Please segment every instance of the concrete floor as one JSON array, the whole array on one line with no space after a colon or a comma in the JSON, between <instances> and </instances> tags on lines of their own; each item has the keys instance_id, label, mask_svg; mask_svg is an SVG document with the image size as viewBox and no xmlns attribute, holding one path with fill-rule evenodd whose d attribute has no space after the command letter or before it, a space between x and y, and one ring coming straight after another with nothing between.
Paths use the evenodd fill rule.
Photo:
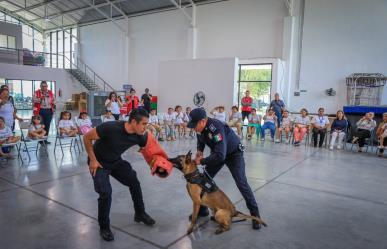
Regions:
<instances>
[{"instance_id":1,"label":"concrete floor","mask_svg":"<svg viewBox=\"0 0 387 249\"><path fill-rule=\"evenodd\" d=\"M185 188L185 183L180 172L176 171L166 179L152 177L144 161L134 147L123 155L135 168L141 182L147 211L158 223L152 228L133 222L134 213L128 189L121 185L112 178L113 192L113 203L110 217L115 238L115 242L105 242L99 236L99 228L97 222L97 195L94 191L91 177L88 172L85 153L80 154L67 152L63 158L60 154L53 155L53 145L49 146L49 156L41 155L38 161L34 155L29 165L20 166L16 159L0 163L0 248L11 249L66 248L71 249L104 248L171 248L176 249L239 248L289 248L306 249L316 248L355 249L387 248L387 158L378 158L373 154L332 151L301 146L297 148L284 144L262 143L254 140L246 143L247 150L245 154L248 179L260 206L262 216L270 227L258 231L252 230L250 221L233 224L231 231L218 235L213 235L217 226L206 218L201 219L199 228L190 236L184 235L188 225L187 218L191 211L192 205ZM227 169L225 167L215 178L216 182L241 211L246 211L245 205ZM179 140L175 142L164 142L163 146L171 156L184 153L196 147L193 140Z\"/></svg>"}]
</instances>

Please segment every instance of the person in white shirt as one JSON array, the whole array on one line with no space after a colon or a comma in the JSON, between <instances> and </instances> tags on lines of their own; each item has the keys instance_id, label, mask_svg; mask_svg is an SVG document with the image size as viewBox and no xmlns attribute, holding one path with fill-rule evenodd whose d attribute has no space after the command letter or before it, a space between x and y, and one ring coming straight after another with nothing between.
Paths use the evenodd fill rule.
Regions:
<instances>
[{"instance_id":1,"label":"person in white shirt","mask_svg":"<svg viewBox=\"0 0 387 249\"><path fill-rule=\"evenodd\" d=\"M279 143L282 135L282 131L285 131L286 139L286 143L288 143L290 142L289 135L293 124L293 120L289 116L289 112L286 110L284 110L282 115L283 115L280 125L279 129L278 127L277 138L275 142Z\"/></svg>"},{"instance_id":2,"label":"person in white shirt","mask_svg":"<svg viewBox=\"0 0 387 249\"><path fill-rule=\"evenodd\" d=\"M106 110L106 112L102 117L102 121L103 123L107 122L116 121L115 117L113 116L111 111L110 110Z\"/></svg>"},{"instance_id":3,"label":"person in white shirt","mask_svg":"<svg viewBox=\"0 0 387 249\"><path fill-rule=\"evenodd\" d=\"M164 141L162 131L161 125L160 127L158 117L156 113L156 109L151 109L151 111L149 115L148 126L148 130L154 135L158 134L158 140L160 141Z\"/></svg>"},{"instance_id":4,"label":"person in white shirt","mask_svg":"<svg viewBox=\"0 0 387 249\"><path fill-rule=\"evenodd\" d=\"M310 119L309 118L307 109L303 108L300 110L301 116L297 116L294 121L294 146L299 146L306 133L309 132Z\"/></svg>"},{"instance_id":5,"label":"person in white shirt","mask_svg":"<svg viewBox=\"0 0 387 249\"><path fill-rule=\"evenodd\" d=\"M85 134L93 128L92 125L92 123L89 117L86 112L81 112L78 118L77 123L78 128L80 133L84 135Z\"/></svg>"},{"instance_id":6,"label":"person in white shirt","mask_svg":"<svg viewBox=\"0 0 387 249\"><path fill-rule=\"evenodd\" d=\"M172 107L168 108L168 112L164 115L164 121L165 131L167 139L167 141L176 140L175 136L175 132L174 127L176 119L175 113L174 112Z\"/></svg>"},{"instance_id":7,"label":"person in white shirt","mask_svg":"<svg viewBox=\"0 0 387 249\"><path fill-rule=\"evenodd\" d=\"M189 137L194 138L197 136L194 136L194 130L187 127L187 125L190 120L190 119L189 115L191 111L191 107L186 107L186 111L185 111L183 119L185 128L186 128L186 132L188 132L189 136ZM187 137L185 132L184 136Z\"/></svg>"},{"instance_id":8,"label":"person in white shirt","mask_svg":"<svg viewBox=\"0 0 387 249\"><path fill-rule=\"evenodd\" d=\"M71 113L67 111L63 111L60 115L60 119L58 125L60 137L61 136L75 137L77 135L78 131L77 127L71 119Z\"/></svg>"},{"instance_id":9,"label":"person in white shirt","mask_svg":"<svg viewBox=\"0 0 387 249\"><path fill-rule=\"evenodd\" d=\"M212 110L209 112L213 115L214 119L216 119L224 123L228 122L227 121L227 118L225 110L225 107L223 106L218 106L216 107Z\"/></svg>"},{"instance_id":10,"label":"person in white shirt","mask_svg":"<svg viewBox=\"0 0 387 249\"><path fill-rule=\"evenodd\" d=\"M231 112L229 116L229 120L227 124L228 124L229 127L234 127L237 129L237 133L240 138L241 136L242 130L241 132L242 124L242 114L238 111L238 107L237 106L233 106L231 109Z\"/></svg>"},{"instance_id":11,"label":"person in white shirt","mask_svg":"<svg viewBox=\"0 0 387 249\"><path fill-rule=\"evenodd\" d=\"M111 111L113 116L114 116L115 120L118 120L121 113L120 114L120 109L123 105L121 99L122 98L118 98L116 93L115 92L111 92L109 95L108 99L106 99L105 104L106 109Z\"/></svg>"},{"instance_id":12,"label":"person in white shirt","mask_svg":"<svg viewBox=\"0 0 387 249\"><path fill-rule=\"evenodd\" d=\"M2 141L2 144L9 144L18 142L20 140L20 136L13 136L13 133L10 127L8 126L6 126L5 119L2 117L0 117L0 141Z\"/></svg>"},{"instance_id":13,"label":"person in white shirt","mask_svg":"<svg viewBox=\"0 0 387 249\"><path fill-rule=\"evenodd\" d=\"M248 127L248 137L246 137L250 140L253 134L257 134L257 140L261 132L261 122L262 118L261 115L257 114L256 110L254 107L251 111L251 112L248 117L248 122L249 120Z\"/></svg>"},{"instance_id":14,"label":"person in white shirt","mask_svg":"<svg viewBox=\"0 0 387 249\"><path fill-rule=\"evenodd\" d=\"M34 115L36 116L32 116L31 120L31 124L29 126L28 130L28 134L27 136L32 139L41 139L46 137L46 132L44 128L45 128L43 124L41 124L41 117L38 115Z\"/></svg>"},{"instance_id":15,"label":"person in white shirt","mask_svg":"<svg viewBox=\"0 0 387 249\"><path fill-rule=\"evenodd\" d=\"M177 128L179 136L184 136L185 132L185 128L183 119L184 117L184 113L181 106L179 105L178 104L175 108L175 110L174 114L176 119L175 120L175 128Z\"/></svg>"},{"instance_id":16,"label":"person in white shirt","mask_svg":"<svg viewBox=\"0 0 387 249\"><path fill-rule=\"evenodd\" d=\"M324 108L320 107L318 110L318 115L314 116L311 123L312 123L313 129L312 128L313 137L313 141L314 147L317 147L317 144L318 136L320 136L319 141L319 147L321 148L324 142L325 137L329 123L329 120L327 116L324 116Z\"/></svg>"}]
</instances>

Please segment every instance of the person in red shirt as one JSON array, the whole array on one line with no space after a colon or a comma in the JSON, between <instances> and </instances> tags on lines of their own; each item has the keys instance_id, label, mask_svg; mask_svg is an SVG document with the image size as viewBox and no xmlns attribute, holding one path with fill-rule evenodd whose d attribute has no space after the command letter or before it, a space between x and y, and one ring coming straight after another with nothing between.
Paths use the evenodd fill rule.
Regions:
<instances>
[{"instance_id":1,"label":"person in red shirt","mask_svg":"<svg viewBox=\"0 0 387 249\"><path fill-rule=\"evenodd\" d=\"M247 119L250 114L252 109L252 107L253 100L250 96L250 91L248 90L247 89L245 93L245 97L243 97L241 101L242 107L242 124L244 121L246 117Z\"/></svg>"},{"instance_id":2,"label":"person in red shirt","mask_svg":"<svg viewBox=\"0 0 387 249\"><path fill-rule=\"evenodd\" d=\"M130 93L130 95L126 97L127 100L126 105L127 103L127 114L129 114L133 109L137 109L139 104L139 99L136 95L136 93L135 89L131 88Z\"/></svg>"}]
</instances>

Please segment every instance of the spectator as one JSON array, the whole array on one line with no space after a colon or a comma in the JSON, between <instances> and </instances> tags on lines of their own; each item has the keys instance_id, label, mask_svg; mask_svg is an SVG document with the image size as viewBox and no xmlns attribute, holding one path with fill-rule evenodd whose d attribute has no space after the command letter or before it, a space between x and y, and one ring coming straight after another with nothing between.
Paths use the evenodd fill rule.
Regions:
<instances>
[{"instance_id":1,"label":"spectator","mask_svg":"<svg viewBox=\"0 0 387 249\"><path fill-rule=\"evenodd\" d=\"M149 117L148 128L152 133L154 135L158 134L158 140L160 141L164 141L162 131L162 129L159 123L158 117L156 113L156 109L151 109L151 111Z\"/></svg>"},{"instance_id":2,"label":"spectator","mask_svg":"<svg viewBox=\"0 0 387 249\"><path fill-rule=\"evenodd\" d=\"M230 127L234 127L237 129L237 133L240 138L241 136L242 120L242 116L240 112L239 113L238 108L237 106L233 106L231 109L231 112L229 117L228 126Z\"/></svg>"},{"instance_id":3,"label":"spectator","mask_svg":"<svg viewBox=\"0 0 387 249\"><path fill-rule=\"evenodd\" d=\"M183 119L184 117L184 113L182 107L179 105L178 104L175 108L175 113L174 111L175 119L175 128L177 128L179 136L184 136L185 132L185 128Z\"/></svg>"},{"instance_id":4,"label":"spectator","mask_svg":"<svg viewBox=\"0 0 387 249\"><path fill-rule=\"evenodd\" d=\"M9 95L9 101L13 104L11 105L15 106L14 99L13 97ZM0 90L5 89L9 91L9 89L8 85L2 85L0 88ZM16 109L14 106L15 110L16 112Z\"/></svg>"},{"instance_id":5,"label":"spectator","mask_svg":"<svg viewBox=\"0 0 387 249\"><path fill-rule=\"evenodd\" d=\"M145 92L141 97L141 102L145 110L149 113L150 113L151 109L151 102L152 94L149 93L149 89L147 88L146 87Z\"/></svg>"},{"instance_id":6,"label":"spectator","mask_svg":"<svg viewBox=\"0 0 387 249\"><path fill-rule=\"evenodd\" d=\"M362 148L364 147L366 139L371 137L371 131L376 127L376 123L373 119L373 113L365 113L367 114L363 117L356 123L357 127L357 132L356 132L354 137L353 138L352 143L358 143L359 147L358 152L362 152Z\"/></svg>"},{"instance_id":7,"label":"spectator","mask_svg":"<svg viewBox=\"0 0 387 249\"><path fill-rule=\"evenodd\" d=\"M286 140L286 144L290 142L289 136L291 129L293 125L293 120L289 116L289 112L286 110L284 110L282 116L283 114L281 125L278 129L276 142L279 143L281 140L282 135L282 131L285 131Z\"/></svg>"},{"instance_id":8,"label":"spectator","mask_svg":"<svg viewBox=\"0 0 387 249\"><path fill-rule=\"evenodd\" d=\"M44 130L44 126L45 125L41 124L41 120L40 116L32 116L31 120L31 124L29 126L28 130L28 134L27 136L32 139L43 139L46 135L46 131Z\"/></svg>"},{"instance_id":9,"label":"spectator","mask_svg":"<svg viewBox=\"0 0 387 249\"><path fill-rule=\"evenodd\" d=\"M9 97L9 90L6 88L1 88L0 91L0 116L4 118L5 121L5 125L11 129L12 131L14 128L14 120L17 119L21 121L22 119L17 116L16 113L14 106L11 101Z\"/></svg>"},{"instance_id":10,"label":"spectator","mask_svg":"<svg viewBox=\"0 0 387 249\"><path fill-rule=\"evenodd\" d=\"M129 114L133 109L137 109L139 104L139 100L137 96L136 97L136 93L135 89L131 88L130 93L130 95L126 97L127 101L127 113Z\"/></svg>"},{"instance_id":11,"label":"spectator","mask_svg":"<svg viewBox=\"0 0 387 249\"><path fill-rule=\"evenodd\" d=\"M331 135L330 150L334 150L333 149L337 138L337 149L342 149L342 143L346 133L348 127L348 123L344 116L344 114L342 110L338 110L337 113L336 118L333 122L331 128Z\"/></svg>"},{"instance_id":12,"label":"spectator","mask_svg":"<svg viewBox=\"0 0 387 249\"><path fill-rule=\"evenodd\" d=\"M47 137L49 134L50 126L53 116L55 109L55 102L54 93L50 90L48 90L48 86L46 81L42 81L40 85L40 89L36 91L33 97L34 108L33 109L33 113L35 116L37 115L41 116L45 128L46 134ZM45 141L46 145L51 143L46 140Z\"/></svg>"},{"instance_id":13,"label":"spectator","mask_svg":"<svg viewBox=\"0 0 387 249\"><path fill-rule=\"evenodd\" d=\"M259 135L261 132L261 115L257 114L256 110L257 109L253 108L248 118L249 121L248 126L248 134L247 138L250 140L251 139L253 134L256 134L258 140Z\"/></svg>"},{"instance_id":14,"label":"spectator","mask_svg":"<svg viewBox=\"0 0 387 249\"><path fill-rule=\"evenodd\" d=\"M102 116L102 121L103 123L107 122L116 121L114 116L113 116L111 111L110 110L106 110L105 114L103 115Z\"/></svg>"},{"instance_id":15,"label":"spectator","mask_svg":"<svg viewBox=\"0 0 387 249\"><path fill-rule=\"evenodd\" d=\"M319 141L319 145L320 149L322 147L329 123L329 120L327 116L324 116L324 108L320 107L318 110L318 115L314 116L311 123L312 123L313 129L312 128L313 137L313 141L314 147L317 147L317 144L318 136L320 136Z\"/></svg>"},{"instance_id":16,"label":"spectator","mask_svg":"<svg viewBox=\"0 0 387 249\"><path fill-rule=\"evenodd\" d=\"M379 139L379 150L378 155L379 157L383 156L384 150L386 148L387 144L387 113L383 113L383 120L379 125L377 131L377 135Z\"/></svg>"},{"instance_id":17,"label":"spectator","mask_svg":"<svg viewBox=\"0 0 387 249\"><path fill-rule=\"evenodd\" d=\"M174 126L176 119L175 113L174 112L172 107L168 108L168 112L164 115L164 125L166 130L165 134L166 132L167 141L176 140Z\"/></svg>"},{"instance_id":18,"label":"spectator","mask_svg":"<svg viewBox=\"0 0 387 249\"><path fill-rule=\"evenodd\" d=\"M13 136L13 133L9 126L6 125L4 117L1 117L0 115L0 141L2 141L2 143L9 144L18 142L20 140L20 136Z\"/></svg>"},{"instance_id":19,"label":"spectator","mask_svg":"<svg viewBox=\"0 0 387 249\"><path fill-rule=\"evenodd\" d=\"M310 120L308 116L308 111L304 108L299 112L301 112L301 116L297 116L294 121L294 146L299 146L306 133L310 132L309 131Z\"/></svg>"},{"instance_id":20,"label":"spectator","mask_svg":"<svg viewBox=\"0 0 387 249\"><path fill-rule=\"evenodd\" d=\"M69 137L74 137L78 134L78 130L76 126L71 119L71 113L67 111L63 111L65 112L61 112L58 126L59 130L59 134L60 136Z\"/></svg>"},{"instance_id":21,"label":"spectator","mask_svg":"<svg viewBox=\"0 0 387 249\"><path fill-rule=\"evenodd\" d=\"M271 138L272 142L274 141L274 137L276 128L277 118L273 110L271 109L269 109L264 117L263 116L264 123L261 128L261 141L265 141L265 130L268 129L269 129L271 134Z\"/></svg>"},{"instance_id":22,"label":"spectator","mask_svg":"<svg viewBox=\"0 0 387 249\"><path fill-rule=\"evenodd\" d=\"M277 126L280 127L282 126L280 125L282 120L283 112L285 109L285 105L283 101L279 99L279 94L277 93L275 93L274 98L274 100L272 100L270 105L269 108L271 108L274 110L275 114L277 117Z\"/></svg>"},{"instance_id":23,"label":"spectator","mask_svg":"<svg viewBox=\"0 0 387 249\"><path fill-rule=\"evenodd\" d=\"M228 122L227 121L225 110L225 107L223 106L218 106L216 107L212 110L210 112L214 117L216 119L224 123Z\"/></svg>"},{"instance_id":24,"label":"spectator","mask_svg":"<svg viewBox=\"0 0 387 249\"><path fill-rule=\"evenodd\" d=\"M90 131L93 127L92 128L92 123L87 113L88 112L81 112L79 115L77 123L78 128L80 133L83 135Z\"/></svg>"},{"instance_id":25,"label":"spectator","mask_svg":"<svg viewBox=\"0 0 387 249\"><path fill-rule=\"evenodd\" d=\"M250 91L248 90L246 90L245 94L245 98L244 96L241 101L242 107L242 124L244 121L246 117L247 119L250 113L251 113L253 100L250 96Z\"/></svg>"},{"instance_id":26,"label":"spectator","mask_svg":"<svg viewBox=\"0 0 387 249\"><path fill-rule=\"evenodd\" d=\"M108 99L106 99L105 104L106 109L111 111L112 115L114 116L115 120L119 120L120 114L120 108L122 107L122 103L120 98L118 98L116 93L115 92L111 92L109 95Z\"/></svg>"},{"instance_id":27,"label":"spectator","mask_svg":"<svg viewBox=\"0 0 387 249\"><path fill-rule=\"evenodd\" d=\"M190 128L187 127L188 122L190 121L190 117L189 115L191 111L191 108L190 107L186 107L186 112L184 113L184 117L183 119L185 128L186 126L186 131L188 131L189 136L192 138L194 138L194 130Z\"/></svg>"}]
</instances>

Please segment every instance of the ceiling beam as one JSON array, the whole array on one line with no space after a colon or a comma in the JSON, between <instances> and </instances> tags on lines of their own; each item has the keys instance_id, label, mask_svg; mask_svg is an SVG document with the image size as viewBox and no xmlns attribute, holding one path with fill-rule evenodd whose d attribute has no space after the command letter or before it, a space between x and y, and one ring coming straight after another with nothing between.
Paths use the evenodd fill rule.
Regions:
<instances>
[{"instance_id":1,"label":"ceiling beam","mask_svg":"<svg viewBox=\"0 0 387 249\"><path fill-rule=\"evenodd\" d=\"M17 13L23 11L27 11L43 6L54 3L62 0L47 0L43 2L38 4L33 5L23 8L17 9L19 10L12 11L12 13Z\"/></svg>"}]
</instances>

